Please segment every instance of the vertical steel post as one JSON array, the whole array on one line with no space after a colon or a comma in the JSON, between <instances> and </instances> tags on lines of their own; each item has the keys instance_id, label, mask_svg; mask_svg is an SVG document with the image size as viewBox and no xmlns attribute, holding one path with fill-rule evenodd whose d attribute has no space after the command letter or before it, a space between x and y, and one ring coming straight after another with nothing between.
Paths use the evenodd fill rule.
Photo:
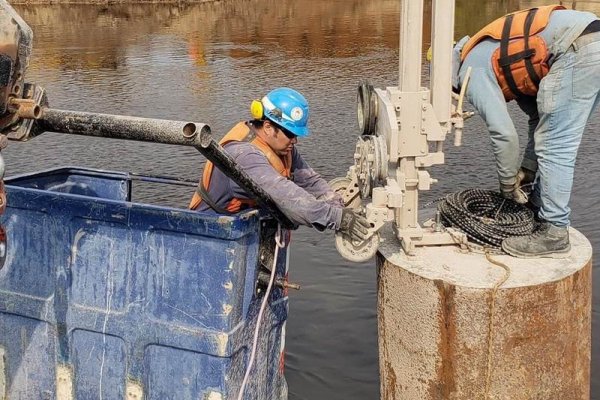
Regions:
<instances>
[{"instance_id":1,"label":"vertical steel post","mask_svg":"<svg viewBox=\"0 0 600 400\"><path fill-rule=\"evenodd\" d=\"M400 40L399 59L399 85L398 87L401 92L415 92L419 90L421 86L421 62L422 58L421 54L422 38L423 10L423 0L401 0Z\"/></svg>"},{"instance_id":2,"label":"vertical steel post","mask_svg":"<svg viewBox=\"0 0 600 400\"><path fill-rule=\"evenodd\" d=\"M433 108L438 119L441 124L447 124L451 116L451 85L452 63L452 46L454 34L454 28L455 2L447 0L433 0L432 13L432 51L431 74L431 100Z\"/></svg>"},{"instance_id":3,"label":"vertical steel post","mask_svg":"<svg viewBox=\"0 0 600 400\"><path fill-rule=\"evenodd\" d=\"M398 89L400 97L397 109L398 122L400 126L401 139L413 143L418 141L421 134L421 107L418 93L421 89L422 37L423 13L423 0L401 0L400 31L399 68L399 82ZM418 228L418 190L417 185L418 181L417 170L415 166L415 156L418 155L414 153L401 158L397 173L398 181L405 185L404 200L404 206L396 212L395 220L398 230L404 232L408 230Z\"/></svg>"}]
</instances>

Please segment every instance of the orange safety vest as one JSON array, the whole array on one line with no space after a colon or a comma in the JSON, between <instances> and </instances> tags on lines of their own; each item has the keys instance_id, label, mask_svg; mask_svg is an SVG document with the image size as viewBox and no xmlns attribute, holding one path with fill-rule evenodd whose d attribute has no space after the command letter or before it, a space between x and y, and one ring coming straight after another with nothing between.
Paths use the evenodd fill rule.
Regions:
<instances>
[{"instance_id":1,"label":"orange safety vest","mask_svg":"<svg viewBox=\"0 0 600 400\"><path fill-rule=\"evenodd\" d=\"M240 122L231 129L218 143L223 146L231 142L238 142L245 141L249 142L258 148L266 157L271 166L281 175L287 178L291 177L292 154L290 153L284 157L278 156L263 139L255 135L254 130L249 127L245 122ZM256 201L251 199L233 198L227 205L225 209L229 212L234 213L238 212L243 209L256 206ZM199 186L202 185L205 191L209 192L214 166L212 162L207 160ZM197 191L193 196L189 205L189 209L194 210L198 208L202 201L201 195Z\"/></svg>"},{"instance_id":2,"label":"orange safety vest","mask_svg":"<svg viewBox=\"0 0 600 400\"><path fill-rule=\"evenodd\" d=\"M567 8L560 5L551 5L518 11L500 18L487 25L467 42L463 48L461 55L461 62L465 60L469 52L480 42L489 37L500 41L500 47L492 54L492 65L497 79L506 101L525 96L536 96L540 81L549 71L547 46L542 37L538 35L547 26L550 16L553 11Z\"/></svg>"}]
</instances>

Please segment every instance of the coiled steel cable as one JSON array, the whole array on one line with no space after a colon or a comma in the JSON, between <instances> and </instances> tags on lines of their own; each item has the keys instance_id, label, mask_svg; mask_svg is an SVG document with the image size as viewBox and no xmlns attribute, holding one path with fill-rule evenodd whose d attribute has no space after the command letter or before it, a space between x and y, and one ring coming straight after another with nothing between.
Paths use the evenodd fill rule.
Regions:
<instances>
[{"instance_id":1,"label":"coiled steel cable","mask_svg":"<svg viewBox=\"0 0 600 400\"><path fill-rule=\"evenodd\" d=\"M469 240L487 248L500 249L502 241L509 237L530 235L534 230L535 226L534 213L526 207L513 201L503 198L501 194L490 190L468 189L447 195L437 205L442 218L442 222L445 226L458 229L466 234Z\"/></svg>"}]
</instances>

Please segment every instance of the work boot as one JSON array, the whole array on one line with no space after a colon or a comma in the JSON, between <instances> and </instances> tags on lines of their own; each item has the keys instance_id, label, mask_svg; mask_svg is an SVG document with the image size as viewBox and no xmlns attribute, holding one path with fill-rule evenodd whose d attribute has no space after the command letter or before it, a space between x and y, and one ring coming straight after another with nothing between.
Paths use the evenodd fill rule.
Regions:
<instances>
[{"instance_id":1,"label":"work boot","mask_svg":"<svg viewBox=\"0 0 600 400\"><path fill-rule=\"evenodd\" d=\"M540 257L553 258L564 258L570 250L568 227L562 227L556 226L548 222L543 222L538 225L538 229L532 234L527 236L516 236L505 239L502 243L502 249L507 253L515 257L524 258L536 258Z\"/></svg>"}]
</instances>

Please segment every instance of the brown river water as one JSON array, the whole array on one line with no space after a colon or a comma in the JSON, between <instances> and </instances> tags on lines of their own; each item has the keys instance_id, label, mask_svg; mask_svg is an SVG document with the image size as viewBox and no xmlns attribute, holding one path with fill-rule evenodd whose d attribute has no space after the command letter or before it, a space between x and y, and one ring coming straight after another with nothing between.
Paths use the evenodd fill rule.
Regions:
<instances>
[{"instance_id":1,"label":"brown river water","mask_svg":"<svg viewBox=\"0 0 600 400\"><path fill-rule=\"evenodd\" d=\"M227 0L220 2L191 5L131 5L89 6L79 5L17 6L18 11L34 30L34 52L27 79L46 87L51 106L58 108L203 122L208 123L218 138L238 121L249 118L249 102L277 86L290 86L304 93L310 102L312 135L298 145L310 164L327 179L344 175L351 162L358 132L355 114L355 91L359 80L367 78L377 87L397 85L398 75L399 0ZM335 252L332 234L302 228L294 232L289 279L302 285L302 291L292 293L287 338L287 376L291 399L378 399L379 389L377 354L376 282L375 261L359 264L348 263ZM8 175L66 165L72 165L196 179L204 161L195 149L47 133L27 143L12 143L4 152ZM447 145L447 165L434 167L431 174L441 182L423 195L423 202L466 187L497 188L490 144L479 116L468 120L461 149ZM600 110L595 111L580 148L572 200L572 225L586 234L595 248L600 248L599 204L600 148ZM456 37L475 32L489 21L508 12L551 2L507 0L456 0ZM592 398L600 400L600 275L595 270L593 312ZM186 188L167 193L149 185L134 193L136 201L185 207L191 193ZM600 14L600 3L576 1L566 5ZM525 117L511 105L518 127L525 131ZM427 19L424 25L425 37L429 38L430 25Z\"/></svg>"}]
</instances>

